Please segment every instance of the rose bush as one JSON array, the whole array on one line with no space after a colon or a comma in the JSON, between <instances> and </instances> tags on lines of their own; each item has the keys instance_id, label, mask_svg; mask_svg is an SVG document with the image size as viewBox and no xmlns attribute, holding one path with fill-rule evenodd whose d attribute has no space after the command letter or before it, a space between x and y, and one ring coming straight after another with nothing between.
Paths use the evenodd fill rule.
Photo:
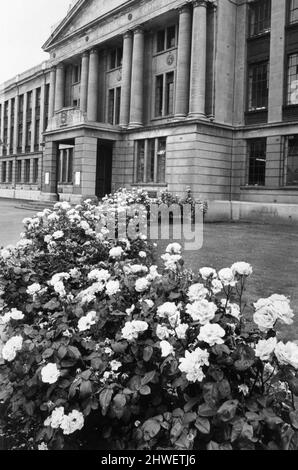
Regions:
<instances>
[{"instance_id":1,"label":"rose bush","mask_svg":"<svg viewBox=\"0 0 298 470\"><path fill-rule=\"evenodd\" d=\"M152 262L152 246L144 239L112 241L106 231L96 232L95 225L100 217L100 209L87 202L74 209L63 203L27 222L24 235L16 248L7 248L1 252L1 296L2 350L0 362L0 401L3 431L9 448L44 449L77 448L211 450L258 449L294 449L298 447L298 413L295 407L298 390L298 346L294 343L283 344L278 338L278 324L291 324L293 315L288 298L276 295L259 301L253 306L244 305L243 294L252 269L247 263L238 263L218 273L213 268L202 268L198 274L185 270L180 245L173 243L166 249L163 268L159 269Z\"/></svg>"}]
</instances>

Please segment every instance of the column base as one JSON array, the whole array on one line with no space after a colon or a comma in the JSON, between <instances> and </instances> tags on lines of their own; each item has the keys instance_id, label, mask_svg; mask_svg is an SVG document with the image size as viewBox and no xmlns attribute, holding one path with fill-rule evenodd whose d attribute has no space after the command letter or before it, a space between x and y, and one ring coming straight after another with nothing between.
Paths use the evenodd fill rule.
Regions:
<instances>
[{"instance_id":1,"label":"column base","mask_svg":"<svg viewBox=\"0 0 298 470\"><path fill-rule=\"evenodd\" d=\"M141 123L131 123L128 125L128 129L142 128L143 126L143 124Z\"/></svg>"},{"instance_id":2,"label":"column base","mask_svg":"<svg viewBox=\"0 0 298 470\"><path fill-rule=\"evenodd\" d=\"M174 117L175 120L182 120L186 118L187 116L187 114L175 114Z\"/></svg>"},{"instance_id":3,"label":"column base","mask_svg":"<svg viewBox=\"0 0 298 470\"><path fill-rule=\"evenodd\" d=\"M189 113L187 117L187 119L193 119L208 120L207 116L203 113Z\"/></svg>"}]
</instances>

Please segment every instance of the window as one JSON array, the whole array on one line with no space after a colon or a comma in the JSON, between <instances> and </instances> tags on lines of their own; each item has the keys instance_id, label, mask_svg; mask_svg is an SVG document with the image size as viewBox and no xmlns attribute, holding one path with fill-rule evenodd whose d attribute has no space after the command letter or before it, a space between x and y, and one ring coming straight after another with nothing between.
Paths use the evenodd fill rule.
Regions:
<instances>
[{"instance_id":1,"label":"window","mask_svg":"<svg viewBox=\"0 0 298 470\"><path fill-rule=\"evenodd\" d=\"M44 120L44 127L43 131L45 131L47 129L48 125L48 120L49 102L49 96L50 86L51 85L47 84L45 90L45 100L44 111L45 115Z\"/></svg>"},{"instance_id":2,"label":"window","mask_svg":"<svg viewBox=\"0 0 298 470\"><path fill-rule=\"evenodd\" d=\"M39 159L37 158L33 160L33 181L32 181L35 185L38 181L39 164Z\"/></svg>"},{"instance_id":3,"label":"window","mask_svg":"<svg viewBox=\"0 0 298 470\"><path fill-rule=\"evenodd\" d=\"M8 164L8 182L11 183L12 183L13 179L13 163L11 160Z\"/></svg>"},{"instance_id":4,"label":"window","mask_svg":"<svg viewBox=\"0 0 298 470\"><path fill-rule=\"evenodd\" d=\"M32 128L32 123L31 121L27 121L26 126L26 146L25 150L26 152L30 152Z\"/></svg>"},{"instance_id":5,"label":"window","mask_svg":"<svg viewBox=\"0 0 298 470\"><path fill-rule=\"evenodd\" d=\"M7 172L6 174L7 168L7 164L6 162L2 162L2 183L5 183L6 182Z\"/></svg>"},{"instance_id":6,"label":"window","mask_svg":"<svg viewBox=\"0 0 298 470\"><path fill-rule=\"evenodd\" d=\"M40 131L40 121L38 118L35 123L35 128L34 145L34 151L38 151L39 149Z\"/></svg>"},{"instance_id":7,"label":"window","mask_svg":"<svg viewBox=\"0 0 298 470\"><path fill-rule=\"evenodd\" d=\"M159 53L173 48L176 47L177 43L177 30L176 25L173 25L165 29L161 30L159 30L156 34L156 52Z\"/></svg>"},{"instance_id":8,"label":"window","mask_svg":"<svg viewBox=\"0 0 298 470\"><path fill-rule=\"evenodd\" d=\"M250 65L248 69L248 111L252 111L261 110L267 109L268 103L269 77L269 62L268 61L264 62Z\"/></svg>"},{"instance_id":9,"label":"window","mask_svg":"<svg viewBox=\"0 0 298 470\"><path fill-rule=\"evenodd\" d=\"M297 105L298 103L298 53L293 54L289 55L288 59L287 80L287 105Z\"/></svg>"},{"instance_id":10,"label":"window","mask_svg":"<svg viewBox=\"0 0 298 470\"><path fill-rule=\"evenodd\" d=\"M155 117L172 115L174 111L174 72L170 72L163 75L156 76L155 97Z\"/></svg>"},{"instance_id":11,"label":"window","mask_svg":"<svg viewBox=\"0 0 298 470\"><path fill-rule=\"evenodd\" d=\"M266 160L266 139L257 139L248 141L248 185L252 185L265 186Z\"/></svg>"},{"instance_id":12,"label":"window","mask_svg":"<svg viewBox=\"0 0 298 470\"><path fill-rule=\"evenodd\" d=\"M26 160L25 161L24 178L24 182L27 183L31 182L30 181L30 160L28 159Z\"/></svg>"},{"instance_id":13,"label":"window","mask_svg":"<svg viewBox=\"0 0 298 470\"><path fill-rule=\"evenodd\" d=\"M23 113L24 99L24 95L20 95L22 96L19 96L19 101L18 120L18 138L17 149L18 153L21 153L22 148L23 132Z\"/></svg>"},{"instance_id":14,"label":"window","mask_svg":"<svg viewBox=\"0 0 298 470\"><path fill-rule=\"evenodd\" d=\"M14 131L15 111L15 99L14 97L11 101L11 119L10 136L10 152L11 154L13 153L13 149Z\"/></svg>"},{"instance_id":15,"label":"window","mask_svg":"<svg viewBox=\"0 0 298 470\"><path fill-rule=\"evenodd\" d=\"M271 0L258 0L250 4L249 11L249 37L260 35L270 31L271 21Z\"/></svg>"},{"instance_id":16,"label":"window","mask_svg":"<svg viewBox=\"0 0 298 470\"><path fill-rule=\"evenodd\" d=\"M63 183L66 184L71 184L73 181L73 147L67 147L69 148L64 148L60 149L58 163L58 181L61 185Z\"/></svg>"},{"instance_id":17,"label":"window","mask_svg":"<svg viewBox=\"0 0 298 470\"><path fill-rule=\"evenodd\" d=\"M287 148L285 158L285 185L298 186L298 135L293 135L288 137L287 142Z\"/></svg>"},{"instance_id":18,"label":"window","mask_svg":"<svg viewBox=\"0 0 298 470\"><path fill-rule=\"evenodd\" d=\"M22 181L22 160L18 160L17 162L16 171L16 182L19 183Z\"/></svg>"},{"instance_id":19,"label":"window","mask_svg":"<svg viewBox=\"0 0 298 470\"><path fill-rule=\"evenodd\" d=\"M154 139L140 140L135 142L135 183L147 183L156 184L165 182L166 174L166 138L158 138Z\"/></svg>"},{"instance_id":20,"label":"window","mask_svg":"<svg viewBox=\"0 0 298 470\"><path fill-rule=\"evenodd\" d=\"M80 65L76 64L72 66L72 84L76 84L80 82L81 80L81 69Z\"/></svg>"},{"instance_id":21,"label":"window","mask_svg":"<svg viewBox=\"0 0 298 470\"><path fill-rule=\"evenodd\" d=\"M121 93L121 87L117 87L119 88L111 89L109 90L108 99L108 123L112 125L118 125L120 121L120 115Z\"/></svg>"},{"instance_id":22,"label":"window","mask_svg":"<svg viewBox=\"0 0 298 470\"><path fill-rule=\"evenodd\" d=\"M3 148L3 155L7 155L8 134L8 116L9 104L7 100L4 104L4 119L3 142L4 145Z\"/></svg>"},{"instance_id":23,"label":"window","mask_svg":"<svg viewBox=\"0 0 298 470\"><path fill-rule=\"evenodd\" d=\"M111 70L122 66L123 50L122 46L121 47L115 48L110 51L109 60L109 70Z\"/></svg>"},{"instance_id":24,"label":"window","mask_svg":"<svg viewBox=\"0 0 298 470\"><path fill-rule=\"evenodd\" d=\"M298 0L290 0L289 4L289 22L290 24L298 22Z\"/></svg>"},{"instance_id":25,"label":"window","mask_svg":"<svg viewBox=\"0 0 298 470\"><path fill-rule=\"evenodd\" d=\"M39 118L40 116L41 97L41 88L37 88L36 93L36 101L35 105L36 111L36 118Z\"/></svg>"}]
</instances>

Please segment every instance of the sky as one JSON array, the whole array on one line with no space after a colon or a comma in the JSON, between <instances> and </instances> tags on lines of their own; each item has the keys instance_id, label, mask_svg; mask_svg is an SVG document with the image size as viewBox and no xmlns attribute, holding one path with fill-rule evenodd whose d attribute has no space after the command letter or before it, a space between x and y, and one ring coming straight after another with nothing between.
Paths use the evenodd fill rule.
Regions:
<instances>
[{"instance_id":1,"label":"sky","mask_svg":"<svg viewBox=\"0 0 298 470\"><path fill-rule=\"evenodd\" d=\"M51 27L63 19L67 12L72 0L0 0L0 83L1 83L48 59L49 55L42 51L42 46L51 34Z\"/></svg>"}]
</instances>

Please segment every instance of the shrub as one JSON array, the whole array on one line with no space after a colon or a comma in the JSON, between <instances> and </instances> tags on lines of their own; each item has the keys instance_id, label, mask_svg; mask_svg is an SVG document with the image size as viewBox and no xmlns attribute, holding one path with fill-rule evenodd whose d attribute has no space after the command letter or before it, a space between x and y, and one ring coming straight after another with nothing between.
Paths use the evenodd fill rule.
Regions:
<instances>
[{"instance_id":1,"label":"shrub","mask_svg":"<svg viewBox=\"0 0 298 470\"><path fill-rule=\"evenodd\" d=\"M238 263L217 273L212 268L203 268L197 275L184 269L180 244L169 245L163 258L164 268L159 271L150 258L151 247L145 240L123 241L116 246L103 234L96 236L80 221L86 216L90 227L95 210L88 202L73 211L63 204L32 221L27 221L25 235L16 249L2 250L2 322L5 326L0 371L0 394L4 430L9 447L33 449L92 448L127 449L228 449L297 449L298 427L295 400L298 390L298 346L294 343L283 344L278 339L277 327L281 323L291 324L293 315L287 298L277 295L259 301L253 306L243 305L243 294L252 269L247 263ZM77 227L68 219L79 213Z\"/></svg>"}]
</instances>

